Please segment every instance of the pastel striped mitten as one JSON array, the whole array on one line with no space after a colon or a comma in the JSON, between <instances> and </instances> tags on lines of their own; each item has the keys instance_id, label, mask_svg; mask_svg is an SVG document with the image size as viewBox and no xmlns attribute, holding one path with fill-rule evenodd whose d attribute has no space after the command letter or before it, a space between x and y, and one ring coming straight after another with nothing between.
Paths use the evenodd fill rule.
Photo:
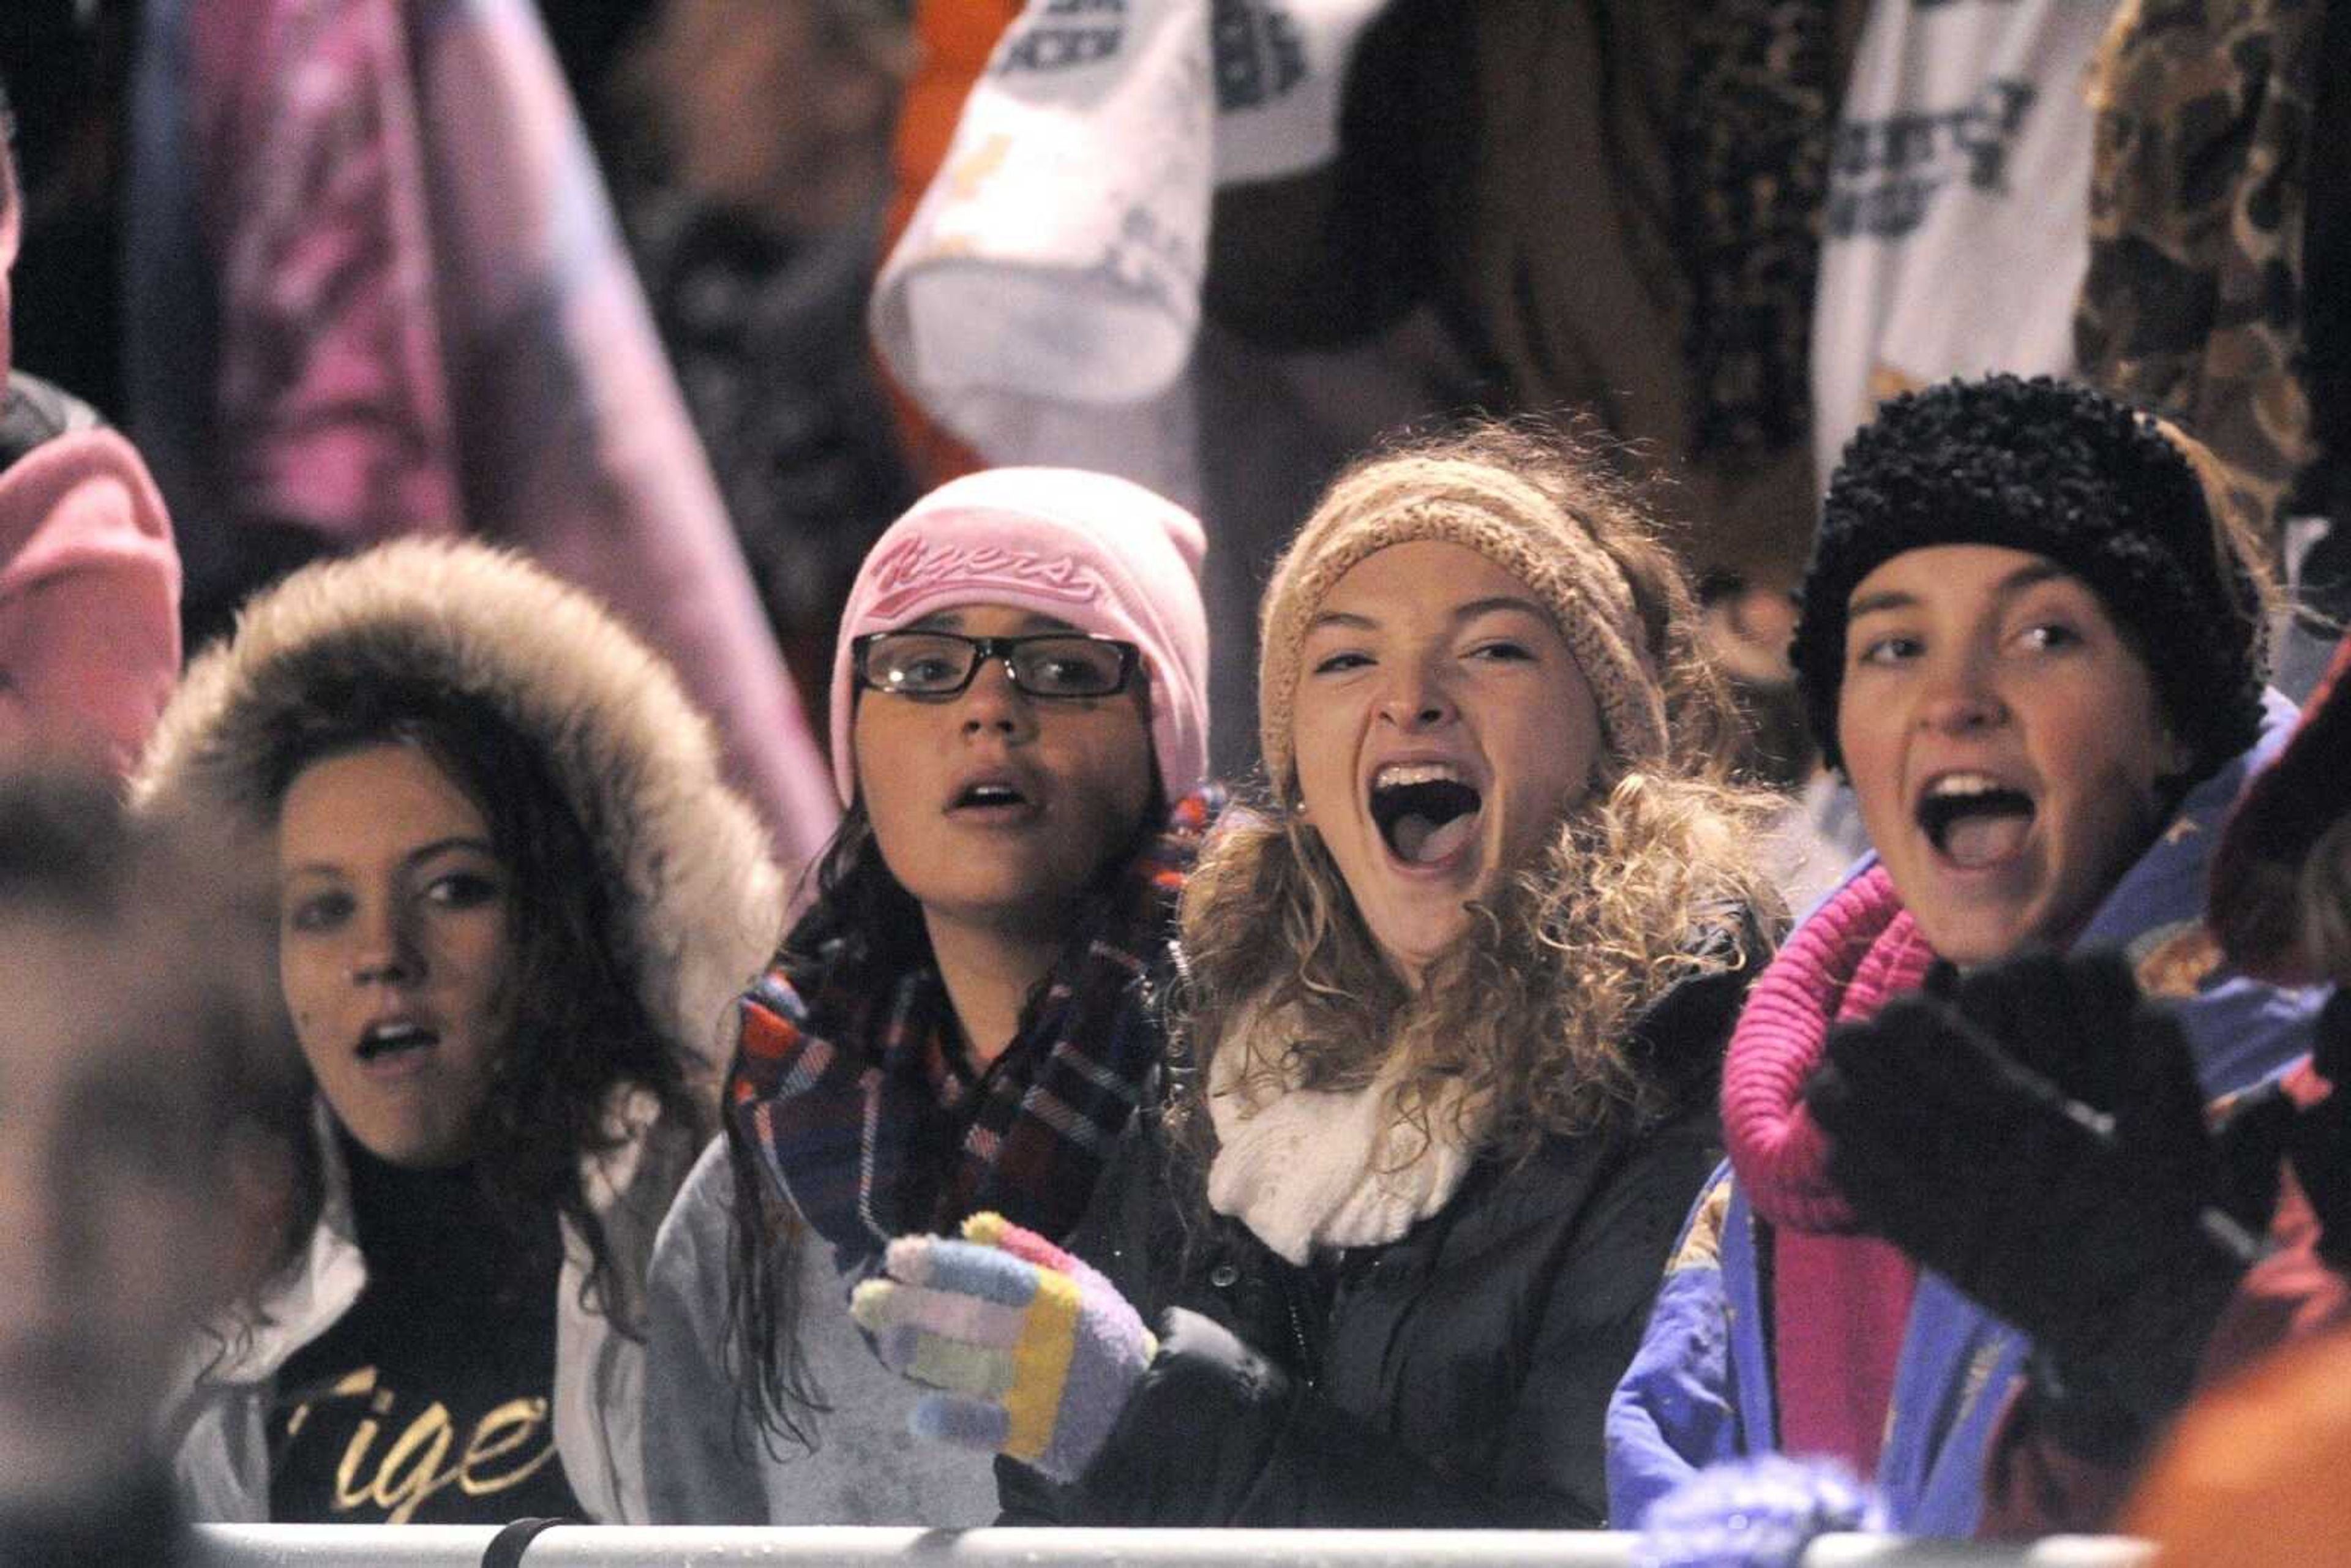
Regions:
<instances>
[{"instance_id":1,"label":"pastel striped mitten","mask_svg":"<svg viewBox=\"0 0 2351 1568\"><path fill-rule=\"evenodd\" d=\"M884 1278L864 1281L852 1294L852 1315L872 1337L881 1359L892 1370L936 1391L920 1399L908 1423L918 1437L1010 1456L1061 1483L1076 1479L1100 1450L1158 1345L1134 1309L1100 1272L1039 1236L989 1212L967 1219L961 1240L928 1236L898 1238L887 1247Z\"/></svg>"}]
</instances>

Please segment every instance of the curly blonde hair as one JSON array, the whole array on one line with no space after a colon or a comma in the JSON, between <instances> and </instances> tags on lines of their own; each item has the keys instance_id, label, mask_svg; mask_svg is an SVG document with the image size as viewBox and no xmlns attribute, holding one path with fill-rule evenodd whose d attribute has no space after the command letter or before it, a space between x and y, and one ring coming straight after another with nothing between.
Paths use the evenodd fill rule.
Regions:
<instances>
[{"instance_id":1,"label":"curly blonde hair","mask_svg":"<svg viewBox=\"0 0 2351 1568\"><path fill-rule=\"evenodd\" d=\"M1724 682L1698 648L1696 603L1683 570L1632 494L1586 444L1549 426L1519 422L1403 442L1359 463L1332 486L1358 495L1386 468L1415 469L1433 460L1499 466L1535 490L1596 544L1625 579L1667 721L1666 755L1643 766L1604 753L1587 795L1566 813L1537 861L1471 906L1470 926L1410 990L1382 957L1328 850L1298 810L1294 765L1228 822L1190 876L1178 910L1186 972L1175 1011L1183 1082L1175 1103L1188 1136L1204 1137L1197 1110L1210 1060L1259 1018L1278 1012L1296 1026L1274 1057L1246 1062L1239 1081L1253 1096L1281 1088L1361 1089L1400 1052L1407 1066L1394 1077L1396 1119L1421 1134L1522 1156L1548 1134L1582 1134L1624 1120L1650 1121L1676 1106L1698 1063L1645 1060L1630 1039L1632 1023L1666 990L1692 976L1761 966L1785 915L1753 847L1778 799L1731 776L1740 721ZM1431 1113L1448 1104L1457 1125L1432 1128Z\"/></svg>"}]
</instances>

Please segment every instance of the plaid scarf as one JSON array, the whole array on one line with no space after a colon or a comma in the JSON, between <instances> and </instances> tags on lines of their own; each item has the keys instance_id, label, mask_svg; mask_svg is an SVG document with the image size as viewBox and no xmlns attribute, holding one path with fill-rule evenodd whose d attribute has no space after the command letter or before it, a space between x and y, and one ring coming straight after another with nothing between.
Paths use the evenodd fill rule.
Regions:
<instances>
[{"instance_id":1,"label":"plaid scarf","mask_svg":"<svg viewBox=\"0 0 2351 1568\"><path fill-rule=\"evenodd\" d=\"M827 963L804 992L778 966L740 999L738 1051L726 1089L726 1114L780 1192L830 1243L843 1273L857 1272L901 1233L950 1229L967 1215L988 1209L1057 1240L1074 1229L1163 1051L1163 1033L1141 983L1149 955L1172 936L1176 900L1224 796L1213 786L1177 803L1165 828L1083 918L1005 1053L976 1079L965 1064L945 983L929 965L895 976L867 976L854 961Z\"/></svg>"}]
</instances>

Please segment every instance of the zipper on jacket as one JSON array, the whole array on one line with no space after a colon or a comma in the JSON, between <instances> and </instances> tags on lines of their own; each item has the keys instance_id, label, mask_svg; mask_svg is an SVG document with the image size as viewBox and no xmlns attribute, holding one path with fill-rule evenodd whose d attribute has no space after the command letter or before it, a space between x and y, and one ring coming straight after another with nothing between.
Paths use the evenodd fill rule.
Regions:
<instances>
[{"instance_id":1,"label":"zipper on jacket","mask_svg":"<svg viewBox=\"0 0 2351 1568\"><path fill-rule=\"evenodd\" d=\"M1298 1353L1300 1372L1304 1385L1311 1391L1315 1388L1319 1380L1319 1369L1311 1347L1294 1291L1285 1284L1283 1291L1284 1301Z\"/></svg>"}]
</instances>

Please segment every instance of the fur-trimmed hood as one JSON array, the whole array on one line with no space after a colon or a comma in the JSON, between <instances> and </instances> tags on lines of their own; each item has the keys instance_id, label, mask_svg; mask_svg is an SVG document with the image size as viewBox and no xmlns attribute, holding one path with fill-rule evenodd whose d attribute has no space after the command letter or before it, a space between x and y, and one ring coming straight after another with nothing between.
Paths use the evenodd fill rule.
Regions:
<instances>
[{"instance_id":1,"label":"fur-trimmed hood","mask_svg":"<svg viewBox=\"0 0 2351 1568\"><path fill-rule=\"evenodd\" d=\"M161 719L131 787L139 809L233 814L265 831L272 823L273 738L290 712L316 704L318 691L372 674L432 682L485 705L540 749L612 887L612 950L632 975L647 1013L706 1069L723 1064L732 1000L769 956L781 933L786 899L767 832L748 804L722 781L711 725L688 701L671 668L593 600L514 555L464 542L406 540L299 571L250 602L231 638L197 658Z\"/></svg>"}]
</instances>

